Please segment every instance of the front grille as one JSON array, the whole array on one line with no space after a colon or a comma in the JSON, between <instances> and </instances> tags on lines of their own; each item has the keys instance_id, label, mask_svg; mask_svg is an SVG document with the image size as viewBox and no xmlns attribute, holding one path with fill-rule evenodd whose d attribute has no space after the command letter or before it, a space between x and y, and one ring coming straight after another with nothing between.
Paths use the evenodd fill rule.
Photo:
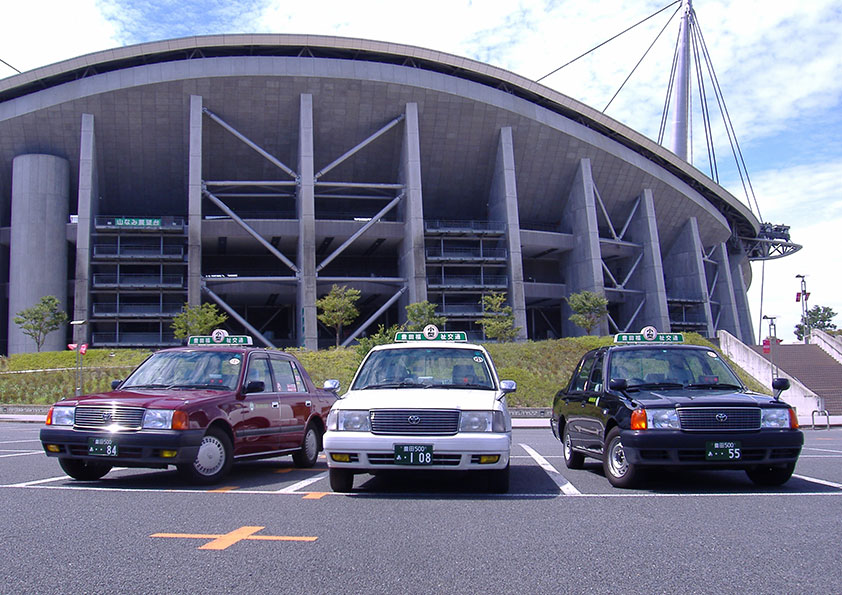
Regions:
<instances>
[{"instance_id":1,"label":"front grille","mask_svg":"<svg viewBox=\"0 0 842 595\"><path fill-rule=\"evenodd\" d=\"M760 429L761 419L760 409L755 407L735 408L681 408L677 409L682 430L691 431L748 431Z\"/></svg>"},{"instance_id":2,"label":"front grille","mask_svg":"<svg viewBox=\"0 0 842 595\"><path fill-rule=\"evenodd\" d=\"M457 433L459 424L459 410L438 410L422 409L420 410L373 410L370 414L371 430L373 434L404 435L452 435Z\"/></svg>"},{"instance_id":3,"label":"front grille","mask_svg":"<svg viewBox=\"0 0 842 595\"><path fill-rule=\"evenodd\" d=\"M112 428L116 425L117 430L137 430L141 429L145 410L143 408L112 406L77 406L75 412L75 419L74 428L90 428L95 429Z\"/></svg>"},{"instance_id":4,"label":"front grille","mask_svg":"<svg viewBox=\"0 0 842 595\"><path fill-rule=\"evenodd\" d=\"M449 466L458 466L461 461L461 454L439 454L433 453L432 465ZM386 465L395 463L393 453L368 453L367 455L370 465ZM401 465L404 467L418 468L423 469L424 465Z\"/></svg>"}]
</instances>

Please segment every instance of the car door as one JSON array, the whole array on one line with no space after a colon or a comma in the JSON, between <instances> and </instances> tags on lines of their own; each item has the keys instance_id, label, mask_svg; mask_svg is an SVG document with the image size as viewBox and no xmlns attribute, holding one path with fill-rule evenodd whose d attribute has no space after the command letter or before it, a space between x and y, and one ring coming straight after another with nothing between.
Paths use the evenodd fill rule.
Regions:
<instances>
[{"instance_id":1,"label":"car door","mask_svg":"<svg viewBox=\"0 0 842 595\"><path fill-rule=\"evenodd\" d=\"M308 391L294 362L280 356L273 355L270 360L275 383L275 389L280 408L280 438L282 448L297 448L302 444L306 425L313 407L313 397Z\"/></svg>"},{"instance_id":2,"label":"car door","mask_svg":"<svg viewBox=\"0 0 842 595\"><path fill-rule=\"evenodd\" d=\"M581 427L582 437L582 446L592 451L601 452L606 421L604 411L604 353L599 353L594 358L594 362L584 389Z\"/></svg>"},{"instance_id":3,"label":"car door","mask_svg":"<svg viewBox=\"0 0 842 595\"><path fill-rule=\"evenodd\" d=\"M594 353L583 358L571 382L569 389L563 399L566 413L565 418L566 427L570 437L572 446L582 448L588 435L587 428L588 421L585 410L587 403L587 396L585 390L595 359Z\"/></svg>"},{"instance_id":4,"label":"car door","mask_svg":"<svg viewBox=\"0 0 842 595\"><path fill-rule=\"evenodd\" d=\"M273 391L274 386L267 353L252 353L249 359L243 386L243 392L251 382L263 382L263 390L243 394L244 413L242 420L235 428L235 456L252 455L275 451L281 449L281 415L278 394Z\"/></svg>"}]
</instances>

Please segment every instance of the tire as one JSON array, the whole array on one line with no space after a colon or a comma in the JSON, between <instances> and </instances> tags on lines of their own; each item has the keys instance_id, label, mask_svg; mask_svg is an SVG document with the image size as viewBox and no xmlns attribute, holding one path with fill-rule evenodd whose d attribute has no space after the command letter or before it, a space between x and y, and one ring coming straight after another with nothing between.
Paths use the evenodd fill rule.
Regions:
<instances>
[{"instance_id":1,"label":"tire","mask_svg":"<svg viewBox=\"0 0 842 595\"><path fill-rule=\"evenodd\" d=\"M603 468L605 476L614 487L623 488L630 488L635 486L639 482L640 472L639 467L628 462L625 456L620 436L620 429L616 426L607 435L604 443L603 452Z\"/></svg>"},{"instance_id":2,"label":"tire","mask_svg":"<svg viewBox=\"0 0 842 595\"><path fill-rule=\"evenodd\" d=\"M312 425L308 425L304 437L302 444L301 449L292 455L293 462L296 467L303 468L309 468L314 466L318 458L320 442L320 432Z\"/></svg>"},{"instance_id":3,"label":"tire","mask_svg":"<svg viewBox=\"0 0 842 595\"><path fill-rule=\"evenodd\" d=\"M59 464L66 474L74 479L84 481L91 481L100 479L108 473L112 469L112 465L105 463L101 463L87 460L64 458L59 458Z\"/></svg>"},{"instance_id":4,"label":"tire","mask_svg":"<svg viewBox=\"0 0 842 595\"><path fill-rule=\"evenodd\" d=\"M329 468L329 477L331 489L335 492L344 493L350 492L353 488L354 476L354 472L348 469L334 468Z\"/></svg>"},{"instance_id":5,"label":"tire","mask_svg":"<svg viewBox=\"0 0 842 595\"><path fill-rule=\"evenodd\" d=\"M231 440L224 431L213 426L207 431L200 444L196 459L191 463L178 466L179 471L185 479L194 484L201 485L208 485L218 483L231 469L233 461Z\"/></svg>"},{"instance_id":6,"label":"tire","mask_svg":"<svg viewBox=\"0 0 842 595\"><path fill-rule=\"evenodd\" d=\"M562 436L563 452L565 464L568 469L583 469L585 457L584 455L573 450L568 430L567 424L565 424Z\"/></svg>"},{"instance_id":7,"label":"tire","mask_svg":"<svg viewBox=\"0 0 842 595\"><path fill-rule=\"evenodd\" d=\"M508 464L505 468L497 470L492 470L487 472L487 480L488 492L498 494L508 493L510 481L510 467Z\"/></svg>"},{"instance_id":8,"label":"tire","mask_svg":"<svg viewBox=\"0 0 842 595\"><path fill-rule=\"evenodd\" d=\"M791 477L795 468L795 463L790 463L780 466L764 466L753 469L746 470L747 475L755 484L763 486L778 486L787 482Z\"/></svg>"}]
</instances>

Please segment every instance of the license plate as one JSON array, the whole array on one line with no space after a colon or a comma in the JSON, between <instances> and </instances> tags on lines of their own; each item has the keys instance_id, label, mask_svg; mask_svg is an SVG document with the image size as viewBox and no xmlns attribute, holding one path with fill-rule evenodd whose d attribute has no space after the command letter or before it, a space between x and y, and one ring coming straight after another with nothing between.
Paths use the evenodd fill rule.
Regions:
<instances>
[{"instance_id":1,"label":"license plate","mask_svg":"<svg viewBox=\"0 0 842 595\"><path fill-rule=\"evenodd\" d=\"M714 442L706 442L706 460L717 461L728 461L732 460L736 461L741 459L741 446L739 441L716 441Z\"/></svg>"},{"instance_id":2,"label":"license plate","mask_svg":"<svg viewBox=\"0 0 842 595\"><path fill-rule=\"evenodd\" d=\"M394 460L395 464L408 465L431 465L433 462L433 449L432 445L395 445L395 453Z\"/></svg>"},{"instance_id":3,"label":"license plate","mask_svg":"<svg viewBox=\"0 0 842 595\"><path fill-rule=\"evenodd\" d=\"M89 438L88 443L88 454L98 456L118 456L118 444L116 440L112 438Z\"/></svg>"}]
</instances>

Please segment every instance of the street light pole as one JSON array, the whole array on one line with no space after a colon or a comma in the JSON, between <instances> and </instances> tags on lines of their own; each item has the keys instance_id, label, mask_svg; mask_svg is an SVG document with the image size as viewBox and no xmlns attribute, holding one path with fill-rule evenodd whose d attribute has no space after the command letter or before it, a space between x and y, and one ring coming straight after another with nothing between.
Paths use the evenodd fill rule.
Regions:
<instances>
[{"instance_id":1,"label":"street light pole","mask_svg":"<svg viewBox=\"0 0 842 595\"><path fill-rule=\"evenodd\" d=\"M777 343L776 330L776 325L775 321L777 317L773 316L764 315L763 319L769 321L769 352L770 362L772 365L772 380L778 377L779 373L775 362L774 351Z\"/></svg>"},{"instance_id":2,"label":"street light pole","mask_svg":"<svg viewBox=\"0 0 842 595\"><path fill-rule=\"evenodd\" d=\"M82 373L82 343L77 344L75 349L76 353L76 362L75 385L75 396L81 396L82 392L82 384L83 380ZM87 322L86 318L79 320L72 320L70 323L71 326L82 328Z\"/></svg>"},{"instance_id":3,"label":"street light pole","mask_svg":"<svg viewBox=\"0 0 842 595\"><path fill-rule=\"evenodd\" d=\"M808 300L809 294L806 289L806 276L799 274L795 277L801 279L801 285L798 297L801 303L802 315L801 317L803 341L806 344L810 342L810 333Z\"/></svg>"}]
</instances>

